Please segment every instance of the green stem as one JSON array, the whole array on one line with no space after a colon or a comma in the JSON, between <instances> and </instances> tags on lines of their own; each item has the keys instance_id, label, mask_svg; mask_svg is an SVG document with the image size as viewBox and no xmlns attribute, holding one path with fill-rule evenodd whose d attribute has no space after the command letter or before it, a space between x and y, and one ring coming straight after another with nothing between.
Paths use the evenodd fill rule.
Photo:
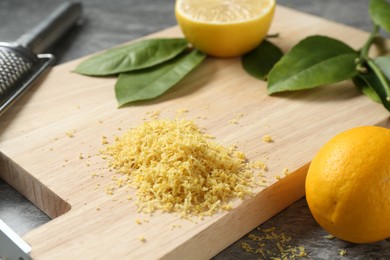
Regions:
<instances>
[{"instance_id":1,"label":"green stem","mask_svg":"<svg viewBox=\"0 0 390 260\"><path fill-rule=\"evenodd\" d=\"M266 38L275 38L279 37L279 33L275 33L273 34L268 34L267 33Z\"/></svg>"},{"instance_id":2,"label":"green stem","mask_svg":"<svg viewBox=\"0 0 390 260\"><path fill-rule=\"evenodd\" d=\"M379 30L379 26L377 25L375 25L369 37L366 42L362 48L360 52L360 59L363 64L364 62L364 61L369 59L368 53L370 48L378 34Z\"/></svg>"}]
</instances>

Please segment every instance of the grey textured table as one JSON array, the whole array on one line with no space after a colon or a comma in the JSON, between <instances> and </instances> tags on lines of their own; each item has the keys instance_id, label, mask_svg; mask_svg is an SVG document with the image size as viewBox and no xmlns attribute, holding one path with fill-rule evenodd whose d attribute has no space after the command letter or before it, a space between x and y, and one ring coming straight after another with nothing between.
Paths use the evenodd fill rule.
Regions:
<instances>
[{"instance_id":1,"label":"grey textured table","mask_svg":"<svg viewBox=\"0 0 390 260\"><path fill-rule=\"evenodd\" d=\"M176 24L173 12L174 0L82 0L84 7L84 24L74 29L60 41L52 51L57 57L58 64L90 54L166 28ZM319 227L310 214L305 200L303 198L262 225L261 230L275 227L274 233L278 235L279 241L268 239L265 246L268 251L263 258L269 258L280 255L277 243L285 248L300 246L304 246L310 258L315 259L390 259L390 239L371 244L357 245L326 237L327 233ZM15 40L23 33L39 22L62 1L58 0L0 0L0 41ZM290 7L368 31L372 27L368 14L368 0L330 0L326 1L314 0L278 0L278 4ZM47 216L0 179L0 218L19 234L22 235L50 220ZM246 252L242 248L242 243L247 243L256 249L256 244L251 236L247 235L217 255L215 259L259 259L261 255ZM259 237L272 234L256 229L250 233ZM346 249L346 254L341 257L339 249ZM283 236L292 240L283 240Z\"/></svg>"}]
</instances>

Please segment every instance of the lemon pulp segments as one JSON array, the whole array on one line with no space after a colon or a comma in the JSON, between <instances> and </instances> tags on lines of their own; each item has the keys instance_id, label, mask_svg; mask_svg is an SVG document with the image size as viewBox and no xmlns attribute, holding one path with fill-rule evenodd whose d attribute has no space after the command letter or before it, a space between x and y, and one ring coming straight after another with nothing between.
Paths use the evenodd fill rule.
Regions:
<instances>
[{"instance_id":1,"label":"lemon pulp segments","mask_svg":"<svg viewBox=\"0 0 390 260\"><path fill-rule=\"evenodd\" d=\"M257 18L263 14L269 6L269 1L257 1L245 0L247 1L239 0L224 1L218 0L199 0L197 1L182 1L181 9L185 15L194 20L201 22L229 23L232 22L242 22Z\"/></svg>"}]
</instances>

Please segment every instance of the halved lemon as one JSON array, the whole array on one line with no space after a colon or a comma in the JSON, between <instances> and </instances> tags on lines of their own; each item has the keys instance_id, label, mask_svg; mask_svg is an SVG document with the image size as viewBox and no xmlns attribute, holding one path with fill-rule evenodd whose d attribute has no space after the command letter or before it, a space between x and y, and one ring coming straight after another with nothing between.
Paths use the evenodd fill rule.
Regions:
<instances>
[{"instance_id":1,"label":"halved lemon","mask_svg":"<svg viewBox=\"0 0 390 260\"><path fill-rule=\"evenodd\" d=\"M194 47L207 54L218 57L230 57L239 56L255 48L265 37L271 25L275 8L275 0L177 0L175 7L176 18L181 29L185 37Z\"/></svg>"}]
</instances>

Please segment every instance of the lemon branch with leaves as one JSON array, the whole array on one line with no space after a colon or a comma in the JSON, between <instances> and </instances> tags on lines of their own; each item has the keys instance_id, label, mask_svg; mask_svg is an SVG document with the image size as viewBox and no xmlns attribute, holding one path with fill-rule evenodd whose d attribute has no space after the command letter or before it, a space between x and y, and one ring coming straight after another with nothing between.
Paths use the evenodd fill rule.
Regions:
<instances>
[{"instance_id":1,"label":"lemon branch with leaves","mask_svg":"<svg viewBox=\"0 0 390 260\"><path fill-rule=\"evenodd\" d=\"M254 50L243 56L242 62L244 67L248 73L260 79L266 79L268 82L267 90L269 95L281 92L308 89L352 79L356 87L373 100L382 103L385 108L390 112L390 56L388 55L373 58L369 56L369 52L372 46L378 43L378 40L382 40L380 33L382 29L390 33L390 4L385 0L370 0L369 13L374 25L371 33L361 49L355 50L345 43L329 37L317 35L305 38L296 45L285 55L281 54L281 50L270 42L265 41ZM264 55L274 63L262 63Z\"/></svg>"}]
</instances>

